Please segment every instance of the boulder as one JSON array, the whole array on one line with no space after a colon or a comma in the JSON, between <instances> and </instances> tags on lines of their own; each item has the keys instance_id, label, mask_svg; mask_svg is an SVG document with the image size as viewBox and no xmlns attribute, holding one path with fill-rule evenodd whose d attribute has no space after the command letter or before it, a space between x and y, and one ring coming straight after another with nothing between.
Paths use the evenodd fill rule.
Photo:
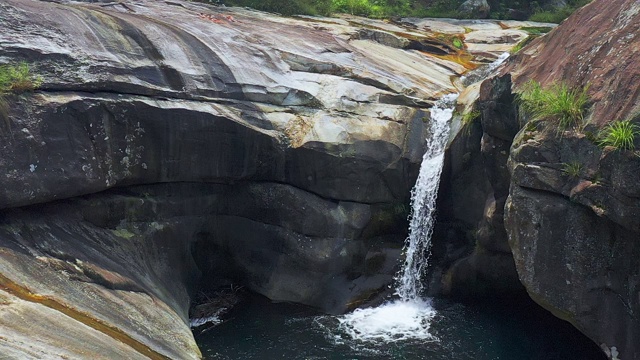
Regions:
<instances>
[{"instance_id":1,"label":"boulder","mask_svg":"<svg viewBox=\"0 0 640 360\"><path fill-rule=\"evenodd\" d=\"M490 9L489 3L485 0L467 0L462 3L458 9L458 13L464 18L479 19L484 19L489 17Z\"/></svg>"},{"instance_id":2,"label":"boulder","mask_svg":"<svg viewBox=\"0 0 640 360\"><path fill-rule=\"evenodd\" d=\"M611 2L593 1L576 11L558 27L545 36L533 40L524 51L520 51L510 64L503 69L503 73L511 72L517 87L533 78L544 86L561 80L571 87L580 88L589 85L589 95L592 102L589 122L600 127L612 121L623 120L640 111L639 103L640 93L637 89L637 84L640 78L640 68L637 64L637 60L640 55L640 44L636 34L640 33L640 3L632 0ZM622 93L628 94L622 98L618 95ZM590 28L586 28L584 24L589 24Z\"/></svg>"},{"instance_id":3,"label":"boulder","mask_svg":"<svg viewBox=\"0 0 640 360\"><path fill-rule=\"evenodd\" d=\"M462 157L467 159L468 163L463 166L445 167L443 189L439 206L441 213L440 219L452 223L448 226L465 228L471 244L466 255L450 264L443 278L443 291L448 294L472 299L521 293L523 289L519 282L503 222L504 206L508 196L511 179L507 164L511 142L519 129L514 106L514 97L511 91L511 79L509 75L488 79L481 84L475 105L481 112L480 120L472 124L466 124L473 129L459 131L457 139L448 147L446 159L453 162ZM463 156L459 155L459 143L465 144L467 153ZM476 190L474 196L470 196L472 189Z\"/></svg>"},{"instance_id":4,"label":"boulder","mask_svg":"<svg viewBox=\"0 0 640 360\"><path fill-rule=\"evenodd\" d=\"M545 85L562 80L574 89L589 85L590 106L587 127L554 135L549 125L525 126L515 138L508 163L512 182L506 207L505 222L520 279L533 299L558 316L569 321L599 345L610 358L631 359L640 358L640 326L636 313L640 310L638 280L640 266L635 261L638 251L640 204L637 175L639 160L634 152L622 149L602 148L595 143L594 136L606 125L613 121L626 119L637 122L637 112L640 108L640 94L637 90L639 43L637 36L640 24L640 5L634 1L619 0L614 2L595 1L578 10L549 35L538 39L518 55L505 71L512 71L516 86L533 78ZM583 26L592 26L590 31L582 33ZM567 170L570 164L575 171Z\"/></svg>"},{"instance_id":5,"label":"boulder","mask_svg":"<svg viewBox=\"0 0 640 360\"><path fill-rule=\"evenodd\" d=\"M640 322L635 314L638 308L640 245L637 240L638 234L622 227L605 218L599 216L588 208L570 201L566 198L557 194L514 186L506 207L505 224L508 230L514 257L520 278L532 298L555 315L570 322L596 342L611 359L634 359L640 356L638 345Z\"/></svg>"}]
</instances>

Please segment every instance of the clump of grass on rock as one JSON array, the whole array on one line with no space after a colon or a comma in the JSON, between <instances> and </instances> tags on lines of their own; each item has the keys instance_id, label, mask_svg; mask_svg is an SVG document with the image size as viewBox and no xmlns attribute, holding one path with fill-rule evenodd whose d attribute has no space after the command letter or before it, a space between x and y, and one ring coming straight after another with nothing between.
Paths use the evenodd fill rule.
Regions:
<instances>
[{"instance_id":1,"label":"clump of grass on rock","mask_svg":"<svg viewBox=\"0 0 640 360\"><path fill-rule=\"evenodd\" d=\"M23 62L15 65L10 64L0 65L0 93L5 93L10 92L21 93L34 90L42 84L42 79L32 74L27 63Z\"/></svg>"},{"instance_id":2,"label":"clump of grass on rock","mask_svg":"<svg viewBox=\"0 0 640 360\"><path fill-rule=\"evenodd\" d=\"M625 150L635 150L635 141L636 135L640 135L640 127L629 120L625 121L617 121L610 124L604 129L602 130L598 144L604 147L610 146L616 149Z\"/></svg>"},{"instance_id":3,"label":"clump of grass on rock","mask_svg":"<svg viewBox=\"0 0 640 360\"><path fill-rule=\"evenodd\" d=\"M563 164L562 169L563 173L571 177L579 177L582 172L583 168L582 164L578 162L570 162L572 163L567 163Z\"/></svg>"},{"instance_id":4,"label":"clump of grass on rock","mask_svg":"<svg viewBox=\"0 0 640 360\"><path fill-rule=\"evenodd\" d=\"M558 135L569 128L579 129L583 122L585 113L589 99L587 93L588 87L578 88L571 88L567 85L563 83L556 83L544 88L537 82L533 81L529 81L522 86L519 96L519 103L521 110L533 120L540 120L555 125Z\"/></svg>"},{"instance_id":5,"label":"clump of grass on rock","mask_svg":"<svg viewBox=\"0 0 640 360\"><path fill-rule=\"evenodd\" d=\"M8 64L0 65L0 118L6 118L9 110L9 105L7 101L6 96L11 93L22 93L35 90L42 84L42 79L38 76L33 76L27 63L23 62L16 64Z\"/></svg>"}]
</instances>

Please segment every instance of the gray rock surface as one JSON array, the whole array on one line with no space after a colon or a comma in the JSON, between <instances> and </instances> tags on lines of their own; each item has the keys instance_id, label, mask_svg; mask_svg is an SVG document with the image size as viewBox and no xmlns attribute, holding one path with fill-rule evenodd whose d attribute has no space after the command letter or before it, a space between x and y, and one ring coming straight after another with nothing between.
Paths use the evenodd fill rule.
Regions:
<instances>
[{"instance_id":1,"label":"gray rock surface","mask_svg":"<svg viewBox=\"0 0 640 360\"><path fill-rule=\"evenodd\" d=\"M509 164L512 180L505 221L519 276L532 298L552 312L569 321L599 345L610 358L629 359L640 358L640 321L637 314L640 310L640 268L638 264L640 228L640 184L637 177L640 161L635 151L598 147L594 140L602 128L613 121L626 119L639 124L640 95L636 85L631 84L638 75L638 57L640 46L637 36L640 22L640 5L635 1L618 0L614 2L595 1L577 11L547 37L539 39L512 64L516 84L533 78L545 84L562 78L569 86L580 87L590 83L589 94L593 104L589 110L589 125L576 131L566 131L557 137L542 124L525 127L516 137L512 146ZM593 27L590 32L575 31L585 26ZM567 171L568 165L579 171ZM603 23L599 19L611 19Z\"/></svg>"},{"instance_id":2,"label":"gray rock surface","mask_svg":"<svg viewBox=\"0 0 640 360\"><path fill-rule=\"evenodd\" d=\"M188 326L188 305L199 283L213 284L227 278L275 300L300 302L334 314L359 305L391 283L406 230L406 206L424 149L429 107L442 95L457 90L452 80L485 60L433 33L367 19L286 18L245 9L216 7L183 1L57 2L9 0L0 3L0 63L25 61L44 82L36 92L4 96L10 107L0 123L0 256L0 352L14 358L119 358L192 359L200 356Z\"/></svg>"},{"instance_id":3,"label":"gray rock surface","mask_svg":"<svg viewBox=\"0 0 640 360\"><path fill-rule=\"evenodd\" d=\"M460 131L449 148L447 162L455 162L465 159L467 164L448 167L443 178L446 191L439 205L443 211L442 218L451 224L447 226L463 230L471 243L468 250L470 254L455 261L448 269L443 279L443 289L445 293L469 298L488 297L504 294L523 292L522 286L519 282L503 222L504 214L504 206L508 196L511 179L507 164L511 142L519 128L515 110L510 77L495 77L483 82L478 92L479 99L474 104L481 113L481 117L475 123L467 124L470 129ZM454 152L459 143L466 144L465 154L459 156Z\"/></svg>"}]
</instances>

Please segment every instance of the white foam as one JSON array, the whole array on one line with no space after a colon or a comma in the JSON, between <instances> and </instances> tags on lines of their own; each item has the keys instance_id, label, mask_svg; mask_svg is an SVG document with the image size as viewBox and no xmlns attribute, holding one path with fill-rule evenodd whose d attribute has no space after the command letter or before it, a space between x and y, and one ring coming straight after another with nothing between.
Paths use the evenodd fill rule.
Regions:
<instances>
[{"instance_id":1,"label":"white foam","mask_svg":"<svg viewBox=\"0 0 640 360\"><path fill-rule=\"evenodd\" d=\"M352 313L337 317L340 332L347 335L356 342L380 342L385 343L409 340L438 341L429 331L431 322L436 314L429 300L423 300L423 275L428 263L439 182L442 171L445 148L449 133L449 124L452 117L458 94L449 94L442 97L430 110L430 136L427 140L426 147L418 178L411 194L411 210L409 236L405 243L405 261L401 270L396 279L396 294L401 298L374 308L357 309ZM509 54L505 53L475 76L482 79L508 58ZM338 343L345 342L341 335L335 335L333 340Z\"/></svg>"},{"instance_id":2,"label":"white foam","mask_svg":"<svg viewBox=\"0 0 640 360\"><path fill-rule=\"evenodd\" d=\"M214 325L221 323L221 319L219 317L215 316L212 316L208 317L192 319L190 321L190 328L194 328L210 323Z\"/></svg>"},{"instance_id":3,"label":"white foam","mask_svg":"<svg viewBox=\"0 0 640 360\"><path fill-rule=\"evenodd\" d=\"M219 310L214 314L206 317L192 318L189 320L189 324L191 328L196 328L206 324L210 324L213 326L221 324L222 322L221 318L219 316L222 312L226 310L224 307L223 309Z\"/></svg>"},{"instance_id":4,"label":"white foam","mask_svg":"<svg viewBox=\"0 0 640 360\"><path fill-rule=\"evenodd\" d=\"M429 333L430 323L436 313L429 301L417 299L409 301L398 300L384 304L378 307L361 309L357 309L353 312L338 318L340 330L350 336L353 340L369 342L396 342L417 339L429 341L437 341L436 337Z\"/></svg>"},{"instance_id":5,"label":"white foam","mask_svg":"<svg viewBox=\"0 0 640 360\"><path fill-rule=\"evenodd\" d=\"M437 340L429 331L431 321L436 314L430 302L422 299L422 276L428 264L428 254L430 247L430 239L434 222L434 217L438 187L443 165L444 151L449 131L449 124L458 94L447 94L431 108L430 131L431 136L427 141L427 147L416 184L412 190L409 236L406 241L405 250L406 254L404 266L398 276L396 293L401 299L385 303L379 307L358 309L351 313L338 317L340 331L347 334L352 340L370 342L396 342L414 339L427 340Z\"/></svg>"}]
</instances>

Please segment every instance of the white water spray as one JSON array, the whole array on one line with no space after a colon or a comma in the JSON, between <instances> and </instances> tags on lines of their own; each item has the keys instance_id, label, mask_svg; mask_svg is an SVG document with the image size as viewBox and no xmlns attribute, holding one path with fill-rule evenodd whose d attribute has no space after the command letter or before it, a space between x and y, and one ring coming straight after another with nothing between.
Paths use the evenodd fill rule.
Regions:
<instances>
[{"instance_id":1,"label":"white water spray","mask_svg":"<svg viewBox=\"0 0 640 360\"><path fill-rule=\"evenodd\" d=\"M413 339L437 341L435 337L429 333L430 323L436 313L429 300L422 299L423 283L422 276L427 268L433 228L437 194L443 166L445 149L449 134L450 123L458 94L449 94L440 99L431 109L430 132L431 136L427 141L427 149L423 158L418 178L411 194L411 213L409 233L405 246L406 258L402 269L396 280L398 300L388 302L376 308L357 309L353 312L338 318L340 330L355 340L371 342L393 342ZM508 58L508 54L504 54L493 63L481 70L483 79ZM473 73L466 78L473 78Z\"/></svg>"}]
</instances>

